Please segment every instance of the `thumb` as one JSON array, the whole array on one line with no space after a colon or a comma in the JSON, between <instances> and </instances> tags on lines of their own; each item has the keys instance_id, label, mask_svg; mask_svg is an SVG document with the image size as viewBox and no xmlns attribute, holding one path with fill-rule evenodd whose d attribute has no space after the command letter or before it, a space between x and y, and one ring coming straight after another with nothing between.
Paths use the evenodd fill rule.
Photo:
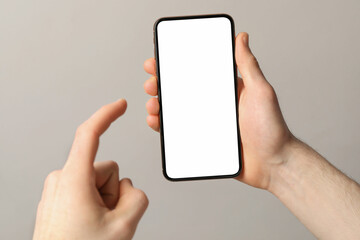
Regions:
<instances>
[{"instance_id":1,"label":"thumb","mask_svg":"<svg viewBox=\"0 0 360 240\"><path fill-rule=\"evenodd\" d=\"M266 81L264 76L255 57L252 53L249 47L249 36L247 33L243 32L237 35L236 40L235 51L235 55L237 66L243 79L244 83L245 86L250 85L255 82L260 81Z\"/></svg>"}]
</instances>

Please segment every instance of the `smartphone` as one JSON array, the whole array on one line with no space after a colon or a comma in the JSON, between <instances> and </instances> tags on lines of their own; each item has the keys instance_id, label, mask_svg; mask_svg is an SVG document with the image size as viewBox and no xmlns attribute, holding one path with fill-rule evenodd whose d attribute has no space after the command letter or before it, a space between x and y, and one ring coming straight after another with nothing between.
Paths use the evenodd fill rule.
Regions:
<instances>
[{"instance_id":1,"label":"smartphone","mask_svg":"<svg viewBox=\"0 0 360 240\"><path fill-rule=\"evenodd\" d=\"M242 167L240 136L238 121L237 81L237 72L234 53L235 44L234 21L229 15L223 14L209 15L170 17L159 18L154 25L154 42L157 73L160 126L160 131L163 171L165 178L172 181L224 178L230 178L239 175Z\"/></svg>"}]
</instances>

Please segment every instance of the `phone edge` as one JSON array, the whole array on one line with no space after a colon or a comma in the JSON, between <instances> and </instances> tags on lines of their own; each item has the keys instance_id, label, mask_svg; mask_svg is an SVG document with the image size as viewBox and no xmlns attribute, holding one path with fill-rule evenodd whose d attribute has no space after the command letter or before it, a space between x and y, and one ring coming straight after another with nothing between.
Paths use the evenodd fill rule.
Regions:
<instances>
[{"instance_id":1,"label":"phone edge","mask_svg":"<svg viewBox=\"0 0 360 240\"><path fill-rule=\"evenodd\" d=\"M160 79L159 72L160 74L158 41L157 30L158 26L162 21L190 19L207 18L224 17L230 20L231 25L232 43L232 51L234 75L235 97L236 117L237 123L239 122L238 103L237 97L238 87L237 80L238 76L235 55L235 24L233 18L229 15L225 13L219 13L217 14L191 15L179 16L166 17L162 17L156 20L153 26L153 34L154 54L156 65L156 71L158 90L159 112L159 118L160 128L159 128L161 148L162 162L162 171L165 178L172 182L186 181L219 179L234 178L239 176L243 168L243 164L242 145L240 133L239 124L237 124L237 133L239 148L238 146L239 163L239 167L238 171L234 174L226 175L218 175L195 177L177 178L173 178L168 175L166 171L165 151L164 136L163 132L162 115L161 89L160 84Z\"/></svg>"}]
</instances>

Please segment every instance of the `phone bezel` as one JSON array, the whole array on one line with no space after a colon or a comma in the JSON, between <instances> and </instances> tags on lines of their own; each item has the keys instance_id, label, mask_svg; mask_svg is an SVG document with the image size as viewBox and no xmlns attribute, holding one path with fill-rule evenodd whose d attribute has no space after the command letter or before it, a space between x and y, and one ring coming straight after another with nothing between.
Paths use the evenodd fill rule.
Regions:
<instances>
[{"instance_id":1,"label":"phone bezel","mask_svg":"<svg viewBox=\"0 0 360 240\"><path fill-rule=\"evenodd\" d=\"M192 177L176 178L172 178L167 174L166 170L165 149L163 129L162 109L161 94L160 69L159 62L159 58L158 37L157 28L160 22L164 21L181 20L191 19L208 18L215 18L224 17L228 19L231 23L232 45L233 66L234 72L234 83L235 87L234 91L236 111L236 117L237 123L239 122L238 106L237 91L238 93L237 74L237 70L235 58L235 31L234 22L231 16L227 14L222 13L220 14L194 15L185 16L163 17L158 19L154 24L153 30L154 40L154 53L156 64L156 70L158 90L158 99L160 107L159 109L160 131L161 152L162 158L162 163L163 175L167 180L176 182L178 181L201 180L214 179L233 178L239 176L242 169L242 148L239 124L237 126L238 149L239 163L239 167L238 171L234 174L228 175L218 175L206 176Z\"/></svg>"}]
</instances>

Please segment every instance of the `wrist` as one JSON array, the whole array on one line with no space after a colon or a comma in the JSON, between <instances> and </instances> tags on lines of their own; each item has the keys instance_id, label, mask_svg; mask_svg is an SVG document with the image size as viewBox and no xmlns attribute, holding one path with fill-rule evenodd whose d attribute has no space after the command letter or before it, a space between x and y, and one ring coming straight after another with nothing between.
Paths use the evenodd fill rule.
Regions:
<instances>
[{"instance_id":1,"label":"wrist","mask_svg":"<svg viewBox=\"0 0 360 240\"><path fill-rule=\"evenodd\" d=\"M272 169L269 187L266 189L276 196L317 238L324 239L337 239L341 238L346 239L359 239L359 237L354 235L358 233L359 219L357 212L357 208L360 197L360 192L358 184L343 174L317 152L307 145L294 137L287 145L283 155L283 163Z\"/></svg>"},{"instance_id":2,"label":"wrist","mask_svg":"<svg viewBox=\"0 0 360 240\"><path fill-rule=\"evenodd\" d=\"M269 184L267 190L279 198L283 194L289 189L295 187L295 184L299 184L301 171L299 172L297 171L301 168L298 167L300 159L298 156L302 154L301 152L308 146L295 137L296 136L291 135L288 142L286 144L280 157L280 164L273 168L271 172L271 176Z\"/></svg>"}]
</instances>

